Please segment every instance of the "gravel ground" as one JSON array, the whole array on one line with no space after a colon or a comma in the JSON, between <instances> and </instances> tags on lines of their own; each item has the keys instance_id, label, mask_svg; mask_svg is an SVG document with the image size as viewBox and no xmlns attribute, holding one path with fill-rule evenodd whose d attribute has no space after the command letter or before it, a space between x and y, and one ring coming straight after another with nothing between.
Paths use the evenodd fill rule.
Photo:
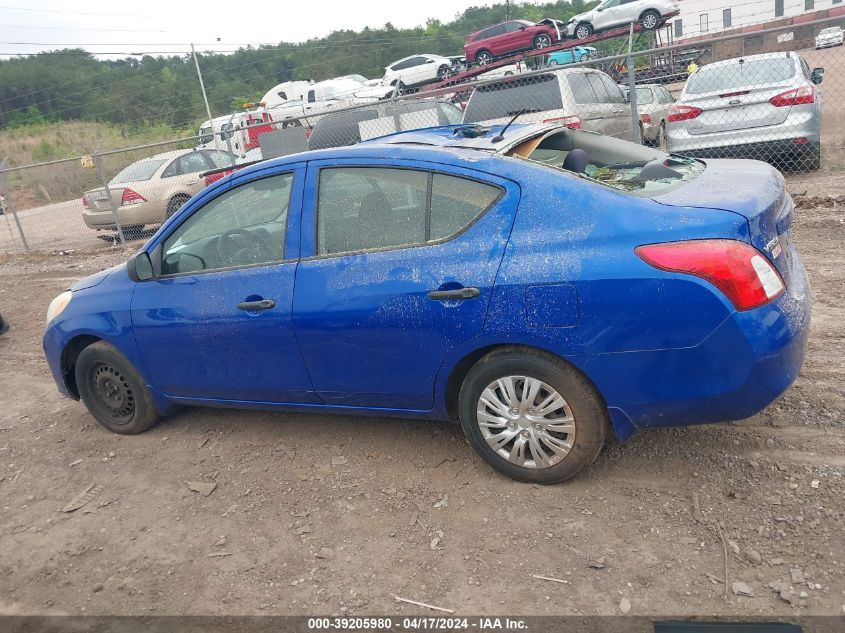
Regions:
<instances>
[{"instance_id":1,"label":"gravel ground","mask_svg":"<svg viewBox=\"0 0 845 633\"><path fill-rule=\"evenodd\" d=\"M394 601L396 595L468 613L507 614L614 614L630 604L630 615L842 615L845 605L845 388L843 355L845 198L832 198L829 173L823 197L799 196L794 233L814 286L814 317L807 361L797 383L769 409L742 423L645 432L625 445L609 444L589 473L566 485L543 487L515 483L494 473L475 456L457 425L369 418L187 408L140 437L118 437L97 426L81 404L59 397L43 359L40 340L47 303L73 280L125 259L131 249L106 247L86 253L0 256L0 308L13 327L0 343L0 613L149 614L410 614L421 609ZM818 190L814 177L789 177L792 193ZM60 510L91 485L90 502L74 512ZM189 489L187 481L214 485L209 495Z\"/></svg>"}]
</instances>

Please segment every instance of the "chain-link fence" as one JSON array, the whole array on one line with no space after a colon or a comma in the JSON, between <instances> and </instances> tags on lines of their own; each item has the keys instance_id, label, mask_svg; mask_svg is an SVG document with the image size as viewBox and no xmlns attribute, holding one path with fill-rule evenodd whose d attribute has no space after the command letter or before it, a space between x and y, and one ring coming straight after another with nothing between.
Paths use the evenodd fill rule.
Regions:
<instances>
[{"instance_id":1,"label":"chain-link fence","mask_svg":"<svg viewBox=\"0 0 845 633\"><path fill-rule=\"evenodd\" d=\"M541 53L533 51L481 67L455 64L450 78L423 87L399 86L385 99L355 104L353 99L289 107L246 118L244 124L204 129L198 136L118 151L102 152L25 167L0 168L3 218L0 222L0 252L73 250L146 237L202 187L227 174L232 166L304 151L348 145L400 131L444 125L480 126L550 122L600 133L696 158L749 158L770 162L785 171L845 171L845 124L845 50L841 17L636 51L635 38L613 50L569 41Z\"/></svg>"}]
</instances>

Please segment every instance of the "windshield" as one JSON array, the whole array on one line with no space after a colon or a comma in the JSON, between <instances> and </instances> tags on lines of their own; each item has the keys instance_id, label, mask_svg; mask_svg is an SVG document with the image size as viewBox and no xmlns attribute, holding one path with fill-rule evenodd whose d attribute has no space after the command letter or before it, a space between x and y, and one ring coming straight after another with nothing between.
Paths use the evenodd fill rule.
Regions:
<instances>
[{"instance_id":1,"label":"windshield","mask_svg":"<svg viewBox=\"0 0 845 633\"><path fill-rule=\"evenodd\" d=\"M739 59L728 63L703 67L690 76L685 90L685 94L696 94L734 90L739 87L746 87L778 83L789 79L796 73L793 59L784 57L771 58L745 59Z\"/></svg>"},{"instance_id":2,"label":"windshield","mask_svg":"<svg viewBox=\"0 0 845 633\"><path fill-rule=\"evenodd\" d=\"M819 35L834 35L839 33L843 30L839 27L829 27L820 31Z\"/></svg>"},{"instance_id":3,"label":"windshield","mask_svg":"<svg viewBox=\"0 0 845 633\"><path fill-rule=\"evenodd\" d=\"M161 159L149 159L134 163L125 168L116 175L109 183L114 185L128 183L144 181L150 180L152 177L167 160Z\"/></svg>"}]
</instances>

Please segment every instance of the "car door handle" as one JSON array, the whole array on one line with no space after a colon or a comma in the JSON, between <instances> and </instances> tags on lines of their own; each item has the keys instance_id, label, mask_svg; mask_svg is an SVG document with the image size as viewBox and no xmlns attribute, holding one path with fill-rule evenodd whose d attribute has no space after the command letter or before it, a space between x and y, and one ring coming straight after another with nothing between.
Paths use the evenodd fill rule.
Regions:
<instances>
[{"instance_id":1,"label":"car door handle","mask_svg":"<svg viewBox=\"0 0 845 633\"><path fill-rule=\"evenodd\" d=\"M475 298L480 295L480 289L473 287L467 287L451 290L438 290L429 292L428 297L433 300L466 300Z\"/></svg>"},{"instance_id":2,"label":"car door handle","mask_svg":"<svg viewBox=\"0 0 845 633\"><path fill-rule=\"evenodd\" d=\"M270 299L261 299L263 300L248 301L240 302L237 307L241 310L248 311L259 311L268 310L274 308L276 304L274 300Z\"/></svg>"}]
</instances>

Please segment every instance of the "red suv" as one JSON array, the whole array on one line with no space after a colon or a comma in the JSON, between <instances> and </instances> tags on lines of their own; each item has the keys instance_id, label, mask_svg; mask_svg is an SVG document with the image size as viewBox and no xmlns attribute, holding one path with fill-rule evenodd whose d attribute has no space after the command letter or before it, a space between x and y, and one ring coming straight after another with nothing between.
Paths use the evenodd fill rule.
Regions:
<instances>
[{"instance_id":1,"label":"red suv","mask_svg":"<svg viewBox=\"0 0 845 633\"><path fill-rule=\"evenodd\" d=\"M471 34L464 46L465 56L468 62L475 62L482 65L492 62L494 59L528 49L544 49L561 40L564 35L564 26L562 22L556 20L546 19L538 23L534 23L523 20L512 20L489 27Z\"/></svg>"}]
</instances>

